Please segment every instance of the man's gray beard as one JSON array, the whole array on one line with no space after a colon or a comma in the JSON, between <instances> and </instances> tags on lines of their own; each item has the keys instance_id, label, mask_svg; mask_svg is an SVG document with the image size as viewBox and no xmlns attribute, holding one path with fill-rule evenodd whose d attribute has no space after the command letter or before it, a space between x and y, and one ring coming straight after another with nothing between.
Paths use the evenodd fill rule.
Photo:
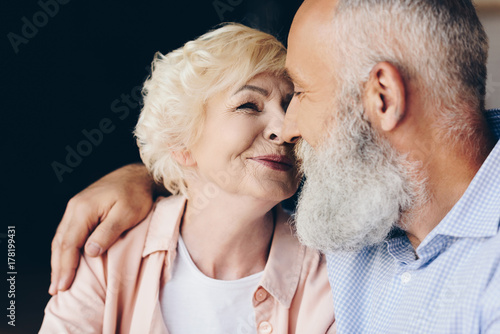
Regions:
<instances>
[{"instance_id":1,"label":"man's gray beard","mask_svg":"<svg viewBox=\"0 0 500 334\"><path fill-rule=\"evenodd\" d=\"M335 128L315 151L308 143L301 139L296 148L297 157L302 160L301 169L306 177L299 199L295 217L296 231L300 241L304 244L324 252L345 251L353 251L382 242L394 226L407 227L401 220L408 220L409 209L422 206L425 201L425 180L417 174L418 166L410 163L384 140L378 136L363 117L363 107L359 105L350 110L339 110Z\"/></svg>"}]
</instances>

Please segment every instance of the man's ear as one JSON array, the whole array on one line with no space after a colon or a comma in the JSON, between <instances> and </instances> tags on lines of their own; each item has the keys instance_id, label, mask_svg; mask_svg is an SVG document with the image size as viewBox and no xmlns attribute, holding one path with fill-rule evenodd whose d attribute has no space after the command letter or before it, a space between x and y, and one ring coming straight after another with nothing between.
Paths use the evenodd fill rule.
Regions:
<instances>
[{"instance_id":1,"label":"man's ear","mask_svg":"<svg viewBox=\"0 0 500 334\"><path fill-rule=\"evenodd\" d=\"M183 150L181 151L177 151L171 152L172 155L176 161L180 164L185 167L192 167L196 166L196 162L194 158L192 156L191 152L187 150Z\"/></svg>"},{"instance_id":2,"label":"man's ear","mask_svg":"<svg viewBox=\"0 0 500 334\"><path fill-rule=\"evenodd\" d=\"M383 132L389 132L393 130L398 126L405 116L406 112L406 94L404 81L399 71L395 66L388 62L381 62L374 66L370 73L368 81L365 87L364 104L366 116L371 123L377 125Z\"/></svg>"}]
</instances>

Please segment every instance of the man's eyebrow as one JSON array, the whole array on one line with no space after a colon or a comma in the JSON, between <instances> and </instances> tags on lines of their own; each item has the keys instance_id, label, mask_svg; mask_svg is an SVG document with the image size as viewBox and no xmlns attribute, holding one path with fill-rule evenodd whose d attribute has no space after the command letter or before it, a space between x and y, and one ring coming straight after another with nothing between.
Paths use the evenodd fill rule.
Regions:
<instances>
[{"instance_id":1,"label":"man's eyebrow","mask_svg":"<svg viewBox=\"0 0 500 334\"><path fill-rule=\"evenodd\" d=\"M296 74L292 72L289 68L285 68L284 73L284 77L291 81L294 85L297 85L302 86L301 81L297 76Z\"/></svg>"},{"instance_id":2,"label":"man's eyebrow","mask_svg":"<svg viewBox=\"0 0 500 334\"><path fill-rule=\"evenodd\" d=\"M270 95L269 91L263 88L257 86L251 85L244 85L233 94L234 95L244 90L250 90L258 93L266 97Z\"/></svg>"}]
</instances>

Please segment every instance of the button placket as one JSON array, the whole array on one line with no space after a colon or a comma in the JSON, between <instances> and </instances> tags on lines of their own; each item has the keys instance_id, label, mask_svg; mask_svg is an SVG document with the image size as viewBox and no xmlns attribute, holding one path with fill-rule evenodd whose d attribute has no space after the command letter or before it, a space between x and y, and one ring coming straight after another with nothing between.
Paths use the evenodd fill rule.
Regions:
<instances>
[{"instance_id":1,"label":"button placket","mask_svg":"<svg viewBox=\"0 0 500 334\"><path fill-rule=\"evenodd\" d=\"M272 333L273 329L270 323L266 321L264 321L259 324L258 332L264 334L268 334Z\"/></svg>"}]
</instances>

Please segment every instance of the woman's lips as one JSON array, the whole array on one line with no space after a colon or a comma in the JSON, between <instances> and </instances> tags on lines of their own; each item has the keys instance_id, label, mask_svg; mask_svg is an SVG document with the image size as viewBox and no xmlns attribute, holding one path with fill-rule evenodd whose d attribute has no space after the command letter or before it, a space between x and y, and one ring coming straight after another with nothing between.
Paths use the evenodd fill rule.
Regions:
<instances>
[{"instance_id":1,"label":"woman's lips","mask_svg":"<svg viewBox=\"0 0 500 334\"><path fill-rule=\"evenodd\" d=\"M260 156L248 158L255 161L261 164L274 170L281 171L288 171L292 169L295 163L291 159L286 156L282 155L266 155L264 156Z\"/></svg>"}]
</instances>

